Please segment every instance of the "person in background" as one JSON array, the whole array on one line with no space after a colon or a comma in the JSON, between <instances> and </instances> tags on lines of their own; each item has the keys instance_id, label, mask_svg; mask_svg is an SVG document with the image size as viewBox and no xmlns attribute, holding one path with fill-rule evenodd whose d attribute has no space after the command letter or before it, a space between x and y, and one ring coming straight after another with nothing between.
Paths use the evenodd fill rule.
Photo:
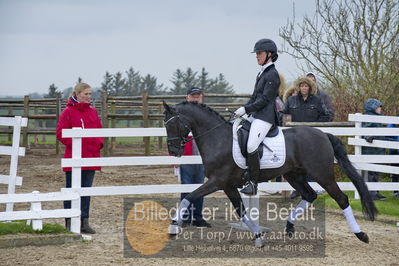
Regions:
<instances>
[{"instance_id":1,"label":"person in background","mask_svg":"<svg viewBox=\"0 0 399 266\"><path fill-rule=\"evenodd\" d=\"M278 118L278 126L283 126L283 116L281 112L284 108L284 100L283 100L285 93L285 89L286 85L284 76L279 73L280 83L278 97L277 95L275 103L276 107L276 110ZM276 182L282 182L282 176L279 176L275 178ZM277 192L280 193L280 191Z\"/></svg>"},{"instance_id":2,"label":"person in background","mask_svg":"<svg viewBox=\"0 0 399 266\"><path fill-rule=\"evenodd\" d=\"M391 174L392 183L393 182L399 182L399 174ZM399 155L399 150L397 149L389 149L390 155ZM392 136L387 138L390 139L388 140L395 141L399 142L399 136ZM399 126L398 124L390 124L386 127L390 128L394 128ZM395 198L399 198L399 191L395 191L394 190L393 195ZM394 166L399 167L399 164L392 164L392 166Z\"/></svg>"},{"instance_id":3,"label":"person in background","mask_svg":"<svg viewBox=\"0 0 399 266\"><path fill-rule=\"evenodd\" d=\"M83 83L78 83L74 88L72 95L69 99L66 107L61 114L56 129L56 138L65 145L65 149L64 158L72 158L72 138L62 138L62 129L70 129L74 127L85 128L102 128L101 122L95 108L91 106L91 100L92 90L89 84ZM103 138L82 138L82 158L100 157L100 151L103 146ZM81 232L84 233L94 234L95 230L89 226L90 197L86 196L87 197L81 197ZM99 167L83 167L81 173L81 187L91 187L94 179L95 171L102 169ZM66 175L66 187L71 188L71 168L62 168ZM71 201L64 201L64 209L71 209ZM70 231L70 218L65 219L66 228Z\"/></svg>"},{"instance_id":4,"label":"person in background","mask_svg":"<svg viewBox=\"0 0 399 266\"><path fill-rule=\"evenodd\" d=\"M296 82L292 83L288 89L284 92L283 97L282 99L285 104L290 96L294 96L298 94L297 88L295 83Z\"/></svg>"},{"instance_id":5,"label":"person in background","mask_svg":"<svg viewBox=\"0 0 399 266\"><path fill-rule=\"evenodd\" d=\"M364 104L364 111L366 115L382 115L382 110L383 104L379 100L372 98L368 98ZM362 149L362 154L369 155L384 155L386 151L384 148L367 147L363 146ZM378 172L370 171L366 171L367 178L368 182L378 182L379 176L380 175ZM383 136L362 136L366 141L373 144L373 140L387 140L387 138ZM382 195L377 191L370 191L370 194L373 200L379 200L387 198ZM361 127L383 127L382 123L368 122L363 122Z\"/></svg>"},{"instance_id":6,"label":"person in background","mask_svg":"<svg viewBox=\"0 0 399 266\"><path fill-rule=\"evenodd\" d=\"M290 93L294 95L289 96L285 104L285 109L281 112L284 114L291 114L291 122L324 122L328 121L328 113L321 101L319 97L315 95L316 91L315 84L310 78L306 77L300 77L295 82L295 91L291 87L287 92L287 94ZM294 199L300 196L298 192L295 189L290 196L291 199ZM311 177L306 177L308 182L312 182Z\"/></svg>"},{"instance_id":7,"label":"person in background","mask_svg":"<svg viewBox=\"0 0 399 266\"><path fill-rule=\"evenodd\" d=\"M181 184L200 184L204 183L205 175L204 166L199 164L185 164L179 166L179 169ZM193 202L188 208L189 213L184 222L183 221L183 226L186 226L190 224L197 227L212 227L207 221L203 219L202 211L203 207L203 196ZM188 102L192 102L203 103L203 90L197 87L193 87L188 89L186 99ZM194 155L199 155L198 149L194 139L193 140L185 144L184 149L183 155L189 156ZM187 193L181 193L181 201L187 196Z\"/></svg>"},{"instance_id":8,"label":"person in background","mask_svg":"<svg viewBox=\"0 0 399 266\"><path fill-rule=\"evenodd\" d=\"M315 83L316 92L315 95L318 96L321 100L322 104L324 105L328 112L328 120L326 121L330 122L334 120L334 114L335 114L331 99L329 95L323 90L320 88L319 87L317 83L316 76L313 72L309 72L305 75L309 78Z\"/></svg>"},{"instance_id":9,"label":"person in background","mask_svg":"<svg viewBox=\"0 0 399 266\"><path fill-rule=\"evenodd\" d=\"M296 95L294 92L292 96L289 96L282 111L283 114L290 114L292 117L292 122L327 122L329 117L328 112L318 96L315 95L316 91L315 84L312 80L306 77L302 77L295 80L295 85Z\"/></svg>"},{"instance_id":10,"label":"person in background","mask_svg":"<svg viewBox=\"0 0 399 266\"><path fill-rule=\"evenodd\" d=\"M285 92L285 85L286 87L285 79L283 75L279 74L280 82L279 90L278 91L278 95L276 98L275 102L277 115L278 115L278 125L282 127L283 117L281 113L281 112L284 108L284 100L283 100Z\"/></svg>"}]
</instances>

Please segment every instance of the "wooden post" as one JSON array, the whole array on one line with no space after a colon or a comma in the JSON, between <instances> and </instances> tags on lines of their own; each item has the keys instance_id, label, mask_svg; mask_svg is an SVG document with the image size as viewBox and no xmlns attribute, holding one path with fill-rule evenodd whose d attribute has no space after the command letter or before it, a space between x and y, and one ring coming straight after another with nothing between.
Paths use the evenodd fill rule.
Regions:
<instances>
[{"instance_id":1,"label":"wooden post","mask_svg":"<svg viewBox=\"0 0 399 266\"><path fill-rule=\"evenodd\" d=\"M8 142L11 142L12 140L12 132L11 132L9 133L8 134ZM8 107L8 114L11 118L12 114L12 107ZM10 127L12 126L8 127L11 131L12 131L12 127Z\"/></svg>"},{"instance_id":2,"label":"wooden post","mask_svg":"<svg viewBox=\"0 0 399 266\"><path fill-rule=\"evenodd\" d=\"M111 143L109 153L111 155L113 155L113 152L115 148L116 143L116 139L115 137L111 137ZM115 101L111 103L111 114L116 114L116 106ZM116 127L116 123L115 118L114 116L112 119L111 117L111 128L115 128Z\"/></svg>"},{"instance_id":3,"label":"wooden post","mask_svg":"<svg viewBox=\"0 0 399 266\"><path fill-rule=\"evenodd\" d=\"M56 100L56 125L57 127L60 116L61 112L61 107L62 101L59 95L57 95ZM56 155L60 154L60 143L57 139L56 137Z\"/></svg>"},{"instance_id":4,"label":"wooden post","mask_svg":"<svg viewBox=\"0 0 399 266\"><path fill-rule=\"evenodd\" d=\"M29 114L29 97L30 96L26 95L24 97L24 112L23 116L26 118L28 118ZM28 148L28 126L23 128L23 145L27 150Z\"/></svg>"},{"instance_id":5,"label":"wooden post","mask_svg":"<svg viewBox=\"0 0 399 266\"><path fill-rule=\"evenodd\" d=\"M101 119L103 128L108 128L108 118L107 99L107 94L104 92L102 92L101 97ZM108 139L106 136L104 139L103 156L106 157L108 156Z\"/></svg>"},{"instance_id":6,"label":"wooden post","mask_svg":"<svg viewBox=\"0 0 399 266\"><path fill-rule=\"evenodd\" d=\"M162 149L163 143L163 137L158 137L158 148L161 152ZM161 129L163 127L163 123L162 119L160 119L158 124ZM161 104L159 107L159 113L162 114L163 108L163 107Z\"/></svg>"},{"instance_id":7,"label":"wooden post","mask_svg":"<svg viewBox=\"0 0 399 266\"><path fill-rule=\"evenodd\" d=\"M34 122L34 127L35 129L40 127L40 121L39 119L35 119ZM40 135L36 134L34 136L34 143L36 146L39 142L39 136ZM34 107L34 114L37 115L38 113L38 108L36 107Z\"/></svg>"},{"instance_id":8,"label":"wooden post","mask_svg":"<svg viewBox=\"0 0 399 266\"><path fill-rule=\"evenodd\" d=\"M149 116L148 103L148 94L147 92L143 92L142 95L142 106L143 122L143 126L144 128L148 128L149 126L149 119L148 114ZM145 156L149 156L150 154L150 138L148 137L143 137L144 144L145 150Z\"/></svg>"}]
</instances>

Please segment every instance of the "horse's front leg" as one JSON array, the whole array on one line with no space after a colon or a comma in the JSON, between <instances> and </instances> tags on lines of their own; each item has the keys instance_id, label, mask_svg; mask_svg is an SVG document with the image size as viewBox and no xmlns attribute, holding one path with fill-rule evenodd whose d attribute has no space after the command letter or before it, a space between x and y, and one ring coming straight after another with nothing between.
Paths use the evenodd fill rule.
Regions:
<instances>
[{"instance_id":1,"label":"horse's front leg","mask_svg":"<svg viewBox=\"0 0 399 266\"><path fill-rule=\"evenodd\" d=\"M219 190L220 188L214 180L216 179L210 179L205 183L195 190L189 194L181 201L174 217L170 225L168 230L170 235L176 235L180 233L181 231L181 226L183 222L184 217L187 212L188 207L190 206L191 202L193 202L197 199L203 197Z\"/></svg>"},{"instance_id":2,"label":"horse's front leg","mask_svg":"<svg viewBox=\"0 0 399 266\"><path fill-rule=\"evenodd\" d=\"M224 190L234 207L242 222L244 222L247 226L255 235L255 245L258 249L264 246L261 232L260 227L253 222L251 218L247 216L243 202L241 196L238 191L237 188L232 187Z\"/></svg>"}]
</instances>

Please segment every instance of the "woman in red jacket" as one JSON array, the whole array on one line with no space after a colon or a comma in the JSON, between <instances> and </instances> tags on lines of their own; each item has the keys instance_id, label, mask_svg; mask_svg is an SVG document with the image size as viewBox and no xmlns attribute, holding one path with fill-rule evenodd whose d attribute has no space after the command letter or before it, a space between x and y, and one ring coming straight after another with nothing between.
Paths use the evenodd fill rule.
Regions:
<instances>
[{"instance_id":1,"label":"woman in red jacket","mask_svg":"<svg viewBox=\"0 0 399 266\"><path fill-rule=\"evenodd\" d=\"M102 128L101 122L98 116L96 109L90 105L92 91L90 86L85 83L78 83L75 87L66 107L62 113L58 122L56 131L57 139L65 145L65 151L64 158L72 158L72 138L62 138L62 129L70 129L74 127L89 128ZM103 138L82 138L82 158L100 157L100 150L103 146ZM94 234L96 231L89 226L89 219L90 197L81 197L81 232ZM81 178L81 187L91 187L93 182L94 175L96 170L101 170L101 167L82 167ZM66 174L66 187L71 188L71 168L63 168ZM71 201L64 201L64 208L71 208ZM70 231L70 218L66 218L66 228Z\"/></svg>"}]
</instances>

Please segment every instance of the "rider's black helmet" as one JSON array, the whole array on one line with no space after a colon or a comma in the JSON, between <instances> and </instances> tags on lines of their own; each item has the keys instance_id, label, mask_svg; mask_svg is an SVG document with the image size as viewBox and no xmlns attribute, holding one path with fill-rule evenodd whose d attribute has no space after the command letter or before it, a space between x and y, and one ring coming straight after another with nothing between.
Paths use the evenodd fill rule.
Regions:
<instances>
[{"instance_id":1,"label":"rider's black helmet","mask_svg":"<svg viewBox=\"0 0 399 266\"><path fill-rule=\"evenodd\" d=\"M271 52L272 54L272 61L274 62L277 60L278 56L277 51L277 47L275 43L275 42L270 39L260 39L260 40L256 42L254 48L253 53L260 52Z\"/></svg>"}]
</instances>

